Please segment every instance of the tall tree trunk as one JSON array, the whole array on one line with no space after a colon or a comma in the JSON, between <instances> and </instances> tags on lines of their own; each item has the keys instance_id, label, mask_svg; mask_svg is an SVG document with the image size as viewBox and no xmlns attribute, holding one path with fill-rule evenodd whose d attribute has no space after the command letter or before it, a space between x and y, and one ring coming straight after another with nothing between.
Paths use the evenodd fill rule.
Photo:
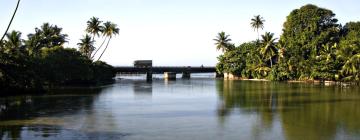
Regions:
<instances>
[{"instance_id":1,"label":"tall tree trunk","mask_svg":"<svg viewBox=\"0 0 360 140\"><path fill-rule=\"evenodd\" d=\"M270 61L271 67L271 69L273 64L272 61L272 57L270 57Z\"/></svg>"},{"instance_id":2,"label":"tall tree trunk","mask_svg":"<svg viewBox=\"0 0 360 140\"><path fill-rule=\"evenodd\" d=\"M20 3L20 0L18 0L15 10L9 23L5 32L0 41L1 42L2 42L10 27L15 16Z\"/></svg>"},{"instance_id":3,"label":"tall tree trunk","mask_svg":"<svg viewBox=\"0 0 360 140\"><path fill-rule=\"evenodd\" d=\"M89 59L92 59L92 56L91 56L93 52L94 51L90 51L90 47L87 54L87 55ZM95 42L95 32L92 37L92 40L94 44Z\"/></svg>"},{"instance_id":4,"label":"tall tree trunk","mask_svg":"<svg viewBox=\"0 0 360 140\"><path fill-rule=\"evenodd\" d=\"M91 58L92 60L100 49L101 49L107 38L106 36L102 43L99 47L95 52Z\"/></svg>"},{"instance_id":5,"label":"tall tree trunk","mask_svg":"<svg viewBox=\"0 0 360 140\"><path fill-rule=\"evenodd\" d=\"M90 50L90 45L87 52L87 56L90 60L91 58L91 54L92 52Z\"/></svg>"},{"instance_id":6,"label":"tall tree trunk","mask_svg":"<svg viewBox=\"0 0 360 140\"><path fill-rule=\"evenodd\" d=\"M107 44L105 48L100 56L97 61L99 61L108 47L109 43L111 39L111 36L108 40Z\"/></svg>"}]
</instances>

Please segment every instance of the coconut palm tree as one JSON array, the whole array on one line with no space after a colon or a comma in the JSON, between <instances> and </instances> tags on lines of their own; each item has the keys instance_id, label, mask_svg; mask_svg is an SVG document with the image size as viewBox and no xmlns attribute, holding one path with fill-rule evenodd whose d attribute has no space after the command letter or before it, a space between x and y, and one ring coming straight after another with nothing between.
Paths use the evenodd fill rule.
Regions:
<instances>
[{"instance_id":1,"label":"coconut palm tree","mask_svg":"<svg viewBox=\"0 0 360 140\"><path fill-rule=\"evenodd\" d=\"M22 45L21 34L21 33L17 31L13 31L7 34L6 35L7 40L6 41L6 45L13 47L20 47Z\"/></svg>"},{"instance_id":2,"label":"coconut palm tree","mask_svg":"<svg viewBox=\"0 0 360 140\"><path fill-rule=\"evenodd\" d=\"M226 33L222 31L223 32L218 33L218 34L215 39L212 39L217 43L215 43L217 51L218 50L222 50L223 52L231 50L233 47L230 42L232 40L228 37L231 35L226 35Z\"/></svg>"},{"instance_id":3,"label":"coconut palm tree","mask_svg":"<svg viewBox=\"0 0 360 140\"><path fill-rule=\"evenodd\" d=\"M353 55L350 59L346 61L341 70L341 72L344 76L348 76L343 79L347 80L358 80L356 81L360 80L360 54L355 54L357 55Z\"/></svg>"},{"instance_id":4,"label":"coconut palm tree","mask_svg":"<svg viewBox=\"0 0 360 140\"><path fill-rule=\"evenodd\" d=\"M55 25L52 25L48 23L44 23L40 28L35 28L35 33L28 34L28 38L25 42L27 49L31 55L39 55L41 49L44 48L51 48L57 46L61 46L65 43L67 42L67 35L62 33L62 28L59 27Z\"/></svg>"},{"instance_id":5,"label":"coconut palm tree","mask_svg":"<svg viewBox=\"0 0 360 140\"><path fill-rule=\"evenodd\" d=\"M280 41L276 44L275 48L276 47L278 51L278 55L277 53L278 57L278 62L281 62L285 57L286 52L285 45L283 41L279 40Z\"/></svg>"},{"instance_id":6,"label":"coconut palm tree","mask_svg":"<svg viewBox=\"0 0 360 140\"><path fill-rule=\"evenodd\" d=\"M19 6L20 2L20 0L18 0L17 4L11 19L7 27L7 29L6 29L4 34L0 40L0 42L2 42L8 31L10 27L15 16Z\"/></svg>"},{"instance_id":7,"label":"coconut palm tree","mask_svg":"<svg viewBox=\"0 0 360 140\"><path fill-rule=\"evenodd\" d=\"M6 39L4 41L3 48L0 48L3 52L16 56L18 55L25 50L23 44L23 40L21 38L21 32L16 31L12 31L12 32L6 34Z\"/></svg>"},{"instance_id":8,"label":"coconut palm tree","mask_svg":"<svg viewBox=\"0 0 360 140\"><path fill-rule=\"evenodd\" d=\"M270 67L272 67L272 57L277 54L276 53L277 49L275 47L275 42L276 38L274 38L274 33L266 32L265 34L261 36L262 38L261 42L262 46L262 48L260 50L260 54L261 54L265 57L269 59L270 63Z\"/></svg>"},{"instance_id":9,"label":"coconut palm tree","mask_svg":"<svg viewBox=\"0 0 360 140\"><path fill-rule=\"evenodd\" d=\"M80 39L80 43L77 44L80 46L79 50L83 55L88 57L90 60L92 52L95 50L94 44L94 40L92 40L90 35L87 34L83 37L85 38Z\"/></svg>"},{"instance_id":10,"label":"coconut palm tree","mask_svg":"<svg viewBox=\"0 0 360 140\"><path fill-rule=\"evenodd\" d=\"M98 37L101 35L99 34L103 32L104 27L100 24L103 22L98 19L100 18L94 17L93 17L88 20L90 21L87 21L87 25L86 32L90 34L92 34L92 39L94 42L95 44L95 39L96 35ZM102 47L106 40L106 37L101 44L95 52L91 57L92 59Z\"/></svg>"},{"instance_id":11,"label":"coconut palm tree","mask_svg":"<svg viewBox=\"0 0 360 140\"><path fill-rule=\"evenodd\" d=\"M99 57L97 61L99 61L103 55L104 53L107 49L110 42L110 41L114 35L118 35L120 30L117 26L117 25L108 21L104 23L104 26L103 35L107 37L108 39L108 40L107 44L105 48Z\"/></svg>"},{"instance_id":12,"label":"coconut palm tree","mask_svg":"<svg viewBox=\"0 0 360 140\"><path fill-rule=\"evenodd\" d=\"M88 20L90 21L87 21L87 25L86 32L93 35L92 38L93 41L95 37L98 36L99 38L101 31L102 33L103 27L104 26L101 26L102 21L98 20L100 19L96 17L93 17Z\"/></svg>"},{"instance_id":13,"label":"coconut palm tree","mask_svg":"<svg viewBox=\"0 0 360 140\"><path fill-rule=\"evenodd\" d=\"M60 33L62 32L62 28L61 28L56 25L52 25L48 23L44 23L40 28L35 28L35 33L33 34L29 34L28 36L29 40L36 40L39 42L36 42L32 45L38 45L41 47L39 48L45 47L50 48L56 46L61 46L65 43L67 42L67 36L68 35Z\"/></svg>"},{"instance_id":14,"label":"coconut palm tree","mask_svg":"<svg viewBox=\"0 0 360 140\"><path fill-rule=\"evenodd\" d=\"M259 28L263 29L264 28L264 24L265 20L260 15L256 15L252 20L251 18L251 23L252 29L253 27L255 31L256 29L258 36L258 41L260 37L259 32Z\"/></svg>"}]
</instances>

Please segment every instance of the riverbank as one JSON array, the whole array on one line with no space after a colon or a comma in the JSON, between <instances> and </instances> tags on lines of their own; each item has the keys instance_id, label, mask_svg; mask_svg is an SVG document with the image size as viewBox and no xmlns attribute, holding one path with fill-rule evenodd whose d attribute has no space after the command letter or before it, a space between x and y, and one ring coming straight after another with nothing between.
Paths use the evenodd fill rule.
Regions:
<instances>
[{"instance_id":1,"label":"riverbank","mask_svg":"<svg viewBox=\"0 0 360 140\"><path fill-rule=\"evenodd\" d=\"M278 81L273 81L265 79L254 79L238 78L229 78L225 79L224 77L224 80L234 80L245 81L249 81L266 82L278 82L295 83L300 83L317 84L321 84L327 86L331 86L335 85L339 86L346 87L353 85L359 85L359 83L357 82L349 82L333 81L329 81L313 80L302 80L304 81L298 80L294 80Z\"/></svg>"},{"instance_id":2,"label":"riverbank","mask_svg":"<svg viewBox=\"0 0 360 140\"><path fill-rule=\"evenodd\" d=\"M359 83L357 82L349 82L339 81L321 80L285 80L280 82L295 83L301 83L318 84L322 84L326 86L337 85L345 87L353 85L359 85ZM233 80L250 81L256 81L267 82L271 82L271 80L265 79L253 79L245 78L233 75L234 74L224 73L224 80Z\"/></svg>"},{"instance_id":3,"label":"riverbank","mask_svg":"<svg viewBox=\"0 0 360 140\"><path fill-rule=\"evenodd\" d=\"M71 85L67 85L50 87L33 88L26 89L16 88L4 88L0 89L0 97L16 96L23 95L39 95L52 94L56 94L57 92L55 91L62 90L60 91L67 90L78 90L80 91L84 89L89 89L96 90L106 87L115 83L115 79L112 80L104 81L103 81L100 83L87 83Z\"/></svg>"}]
</instances>

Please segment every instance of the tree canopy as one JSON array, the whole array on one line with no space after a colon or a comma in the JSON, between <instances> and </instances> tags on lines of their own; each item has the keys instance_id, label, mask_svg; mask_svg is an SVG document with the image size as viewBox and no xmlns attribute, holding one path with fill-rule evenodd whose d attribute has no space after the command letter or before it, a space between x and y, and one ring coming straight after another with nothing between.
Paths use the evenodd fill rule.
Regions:
<instances>
[{"instance_id":1,"label":"tree canopy","mask_svg":"<svg viewBox=\"0 0 360 140\"><path fill-rule=\"evenodd\" d=\"M219 61L217 68L218 72L223 73L231 73L243 78L264 78L272 80L329 80L352 81L360 81L360 22L350 22L345 24L345 26L341 26L332 11L312 4L308 4L292 11L287 17L283 27L283 31L277 43L273 33L268 32L260 36L262 40L244 43L236 47L232 50L227 51L218 57ZM255 16L251 23L252 27L255 29L262 26L256 26L257 21L262 18L259 16Z\"/></svg>"},{"instance_id":2,"label":"tree canopy","mask_svg":"<svg viewBox=\"0 0 360 140\"><path fill-rule=\"evenodd\" d=\"M8 93L28 91L36 91L43 90L54 87L63 86L94 85L112 81L115 73L112 66L100 61L94 62L90 59L92 50L94 50L93 41L89 35L85 35L83 39L80 39L79 50L72 48L65 48L63 43L67 42L67 35L62 32L62 28L45 22L40 28L35 28L35 33L29 34L27 39L22 39L22 33L18 31L13 31L6 34L6 38L0 44L0 93Z\"/></svg>"}]
</instances>

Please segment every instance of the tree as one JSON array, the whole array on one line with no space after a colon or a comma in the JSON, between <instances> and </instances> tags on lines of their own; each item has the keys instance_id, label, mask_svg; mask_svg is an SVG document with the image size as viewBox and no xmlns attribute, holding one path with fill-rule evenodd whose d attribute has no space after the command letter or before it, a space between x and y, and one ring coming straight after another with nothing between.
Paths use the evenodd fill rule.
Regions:
<instances>
[{"instance_id":1,"label":"tree","mask_svg":"<svg viewBox=\"0 0 360 140\"><path fill-rule=\"evenodd\" d=\"M107 37L108 39L108 40L107 44L105 48L99 57L98 60L99 61L108 47L109 44L111 39L112 39L113 36L118 35L120 30L117 26L117 25L108 21L104 23L104 28L103 35Z\"/></svg>"},{"instance_id":2,"label":"tree","mask_svg":"<svg viewBox=\"0 0 360 140\"><path fill-rule=\"evenodd\" d=\"M337 54L336 54L339 59L344 62L345 60L346 62L349 58L358 53L360 53L360 22L349 22L343 27L342 32L343 34L340 40L339 45L340 48L337 50Z\"/></svg>"},{"instance_id":3,"label":"tree","mask_svg":"<svg viewBox=\"0 0 360 140\"><path fill-rule=\"evenodd\" d=\"M343 66L341 70L341 73L345 76L344 80L348 80L346 81L353 80L360 81L360 53L358 54L353 56L348 60L346 62Z\"/></svg>"},{"instance_id":4,"label":"tree","mask_svg":"<svg viewBox=\"0 0 360 140\"><path fill-rule=\"evenodd\" d=\"M28 57L27 53L23 44L23 41L21 37L21 33L17 31L13 31L6 34L6 38L3 42L2 46L0 48L0 92L4 90L5 91L9 89L16 89L14 90L22 89L26 89L34 86L34 77L36 76L33 69L31 69L30 64L32 63L31 58Z\"/></svg>"},{"instance_id":5,"label":"tree","mask_svg":"<svg viewBox=\"0 0 360 140\"><path fill-rule=\"evenodd\" d=\"M258 36L258 41L260 36L259 33L259 28L263 29L264 28L264 24L265 20L259 15L255 15L257 16L253 16L255 17L251 19L251 23L250 23L252 27L252 29L253 27L255 31L256 29Z\"/></svg>"},{"instance_id":6,"label":"tree","mask_svg":"<svg viewBox=\"0 0 360 140\"><path fill-rule=\"evenodd\" d=\"M265 58L269 59L270 63L270 67L272 67L273 64L272 57L276 55L277 51L277 49L275 47L275 42L276 38L274 38L274 33L266 32L265 34L261 36L262 38L261 42L262 46L261 51L260 49L261 56L262 54Z\"/></svg>"},{"instance_id":7,"label":"tree","mask_svg":"<svg viewBox=\"0 0 360 140\"><path fill-rule=\"evenodd\" d=\"M21 32L15 31L13 31L7 34L6 35L7 40L6 41L5 45L9 47L15 47L17 48L22 46L22 42L23 42L21 38Z\"/></svg>"},{"instance_id":8,"label":"tree","mask_svg":"<svg viewBox=\"0 0 360 140\"><path fill-rule=\"evenodd\" d=\"M230 42L232 40L228 37L231 35L226 35L226 33L222 31L223 32L218 33L218 34L215 39L212 39L217 43L215 43L217 51L218 50L222 50L224 52L231 50L234 48L234 44L233 46Z\"/></svg>"},{"instance_id":9,"label":"tree","mask_svg":"<svg viewBox=\"0 0 360 140\"><path fill-rule=\"evenodd\" d=\"M336 51L336 60L343 64L341 67L340 73L343 77L342 78L347 81L351 80L355 80L359 81L360 79L360 27L360 22L349 22L343 27L342 36L340 40L339 47Z\"/></svg>"},{"instance_id":10,"label":"tree","mask_svg":"<svg viewBox=\"0 0 360 140\"><path fill-rule=\"evenodd\" d=\"M336 23L339 21L335 18L335 14L330 10L318 7L314 5L309 4L297 9L293 10L287 17L286 21L283 25L283 33L280 38L280 41L284 43L284 47L286 51L288 58L284 58L289 62L287 63L295 64L292 70L295 74L297 78L310 79L313 67L316 67L315 64L317 62L316 57L320 55L324 45L332 46L338 42L340 33L340 25Z\"/></svg>"},{"instance_id":11,"label":"tree","mask_svg":"<svg viewBox=\"0 0 360 140\"><path fill-rule=\"evenodd\" d=\"M2 48L0 48L0 52L1 51L7 54L7 55L11 55L13 57L23 57L24 53L26 53L25 50L25 46L23 44L23 40L21 38L21 32L17 31L13 31L7 34L6 35L6 40L4 40L4 43Z\"/></svg>"},{"instance_id":12,"label":"tree","mask_svg":"<svg viewBox=\"0 0 360 140\"><path fill-rule=\"evenodd\" d=\"M41 75L44 80L44 84L48 84L50 86L61 86L69 84L84 84L92 78L91 65L92 62L79 52L75 49L71 48L64 48L60 46L56 46L49 48L45 48L41 50L41 59L38 59L41 61L39 69L39 75Z\"/></svg>"},{"instance_id":13,"label":"tree","mask_svg":"<svg viewBox=\"0 0 360 140\"><path fill-rule=\"evenodd\" d=\"M92 34L93 36L92 35L92 39L94 42L94 38L97 36L99 37L100 34L103 30L103 26L99 25L103 22L99 20L100 19L96 17L92 17L88 22L87 20L87 25L86 32Z\"/></svg>"},{"instance_id":14,"label":"tree","mask_svg":"<svg viewBox=\"0 0 360 140\"><path fill-rule=\"evenodd\" d=\"M90 35L87 34L83 37L85 38L80 39L80 43L77 44L81 47L79 49L80 53L81 53L85 56L86 56L90 59L91 59L91 55L92 53L95 49L94 44L94 40L92 40Z\"/></svg>"},{"instance_id":15,"label":"tree","mask_svg":"<svg viewBox=\"0 0 360 140\"><path fill-rule=\"evenodd\" d=\"M90 21L87 21L87 25L86 32L92 34L93 36L92 35L92 39L95 43L95 37L97 36L99 37L101 32L102 34L104 29L104 26L101 25L102 21L98 20L100 19L96 17L93 17L88 20ZM106 38L104 38L103 42L101 44L91 57L91 59L93 58L102 47L106 40Z\"/></svg>"},{"instance_id":16,"label":"tree","mask_svg":"<svg viewBox=\"0 0 360 140\"><path fill-rule=\"evenodd\" d=\"M20 0L18 0L17 4L11 19L4 33L4 34L0 40L0 44L2 42L8 31L10 27L15 16L19 6L20 2Z\"/></svg>"},{"instance_id":17,"label":"tree","mask_svg":"<svg viewBox=\"0 0 360 140\"><path fill-rule=\"evenodd\" d=\"M32 54L38 54L41 48L49 48L57 46L62 46L66 41L67 43L67 36L66 34L62 34L62 28L60 28L56 25L50 25L49 23L45 23L39 28L35 28L35 33L30 34L28 35L28 39L25 43L29 50L29 53Z\"/></svg>"},{"instance_id":18,"label":"tree","mask_svg":"<svg viewBox=\"0 0 360 140\"><path fill-rule=\"evenodd\" d=\"M67 35L62 33L62 28L45 22L40 28L35 28L35 33L29 34L27 40L23 40L21 37L21 32L13 31L6 34L6 38L0 42L0 94L9 93L22 93L30 91L31 92L38 93L48 88L60 86L75 85L94 85L106 83L112 81L115 74L113 67L101 61L93 62L89 59L94 48L94 41L92 40L90 35L85 35L79 44L80 46L80 51L74 49L62 47L66 40ZM118 34L119 31L113 23L108 33L110 40L112 36L109 33Z\"/></svg>"},{"instance_id":19,"label":"tree","mask_svg":"<svg viewBox=\"0 0 360 140\"><path fill-rule=\"evenodd\" d=\"M265 70L270 69L268 68L264 68L268 66L265 66L259 52L259 47L258 43L253 41L254 42L247 42L242 44L237 47L234 47L234 49L224 52L224 54L220 55L218 58L219 61L216 66L217 72L222 73L229 73L246 78L262 78L264 71Z\"/></svg>"}]
</instances>

